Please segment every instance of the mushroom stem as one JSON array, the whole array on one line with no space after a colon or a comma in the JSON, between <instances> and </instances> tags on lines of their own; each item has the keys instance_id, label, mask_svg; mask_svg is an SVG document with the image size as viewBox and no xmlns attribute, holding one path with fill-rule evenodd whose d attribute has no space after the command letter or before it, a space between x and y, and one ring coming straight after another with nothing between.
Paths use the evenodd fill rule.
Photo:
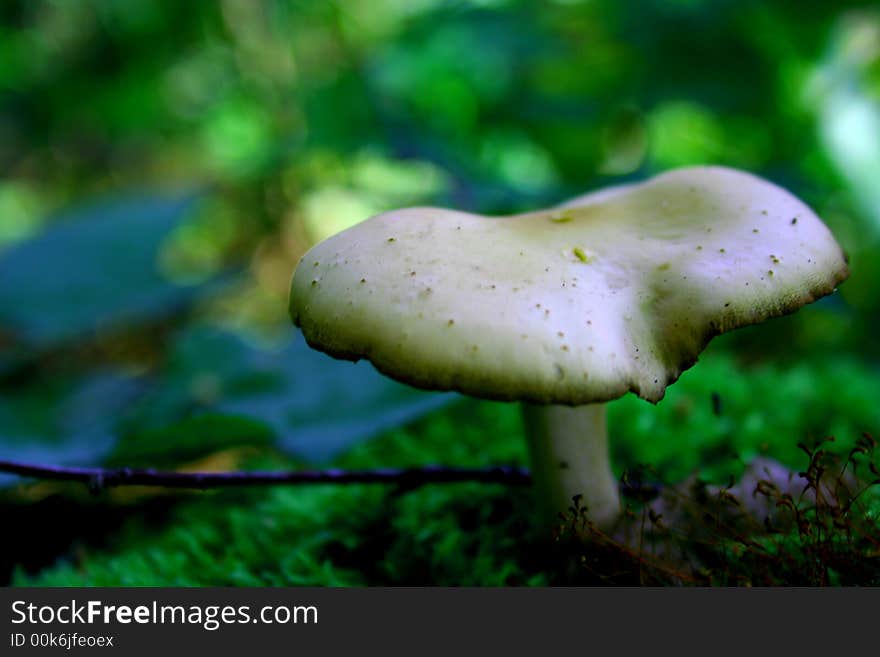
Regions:
<instances>
[{"instance_id":1,"label":"mushroom stem","mask_svg":"<svg viewBox=\"0 0 880 657\"><path fill-rule=\"evenodd\" d=\"M559 514L570 508L574 495L581 495L581 503L586 509L587 517L598 526L606 528L615 521L620 511L618 484L611 471L608 447L605 403L575 406L522 404L535 490L545 524L558 525Z\"/></svg>"}]
</instances>

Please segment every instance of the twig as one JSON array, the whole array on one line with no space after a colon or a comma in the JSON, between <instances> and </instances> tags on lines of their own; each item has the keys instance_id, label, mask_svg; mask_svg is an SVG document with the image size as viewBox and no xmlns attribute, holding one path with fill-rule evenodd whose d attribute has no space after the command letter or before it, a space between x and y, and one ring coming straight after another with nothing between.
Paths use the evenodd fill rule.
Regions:
<instances>
[{"instance_id":1,"label":"twig","mask_svg":"<svg viewBox=\"0 0 880 657\"><path fill-rule=\"evenodd\" d=\"M494 466L483 468L463 468L437 465L402 469L388 468L359 471L332 469L313 471L193 472L162 471L151 469L118 468L114 469L51 466L0 460L0 472L43 480L82 482L95 491L114 486L154 486L182 489L203 489L228 487L269 485L375 483L396 484L407 489L433 483L473 482L524 485L532 479L527 469L509 466Z\"/></svg>"},{"instance_id":2,"label":"twig","mask_svg":"<svg viewBox=\"0 0 880 657\"><path fill-rule=\"evenodd\" d=\"M384 468L355 471L336 469L309 471L243 471L221 472L184 472L149 469L121 468L112 469L45 465L6 460L0 460L0 472L41 480L79 482L87 485L94 493L108 487L131 486L148 486L181 489L204 489L251 486L321 484L394 484L404 491L430 484L472 482L521 486L531 483L531 474L527 468L500 465L476 468L436 465L408 468ZM635 483L625 478L620 483L621 493L627 497L644 501L659 494L659 485Z\"/></svg>"}]
</instances>

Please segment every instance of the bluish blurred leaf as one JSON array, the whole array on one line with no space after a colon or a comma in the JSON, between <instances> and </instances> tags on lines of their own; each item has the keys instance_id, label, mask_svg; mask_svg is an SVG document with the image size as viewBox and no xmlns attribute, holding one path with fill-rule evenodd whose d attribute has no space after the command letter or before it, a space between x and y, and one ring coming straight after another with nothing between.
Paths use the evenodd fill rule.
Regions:
<instances>
[{"instance_id":1,"label":"bluish blurred leaf","mask_svg":"<svg viewBox=\"0 0 880 657\"><path fill-rule=\"evenodd\" d=\"M156 426L201 411L253 418L266 424L275 432L279 447L309 461L324 461L384 430L412 420L455 399L454 395L423 392L395 382L379 373L367 362L353 363L335 360L308 347L298 331L291 330L290 341L277 349L267 349L250 344L237 335L211 328L201 327L186 332L174 347L168 370L162 376L162 386L143 400L134 423L140 427Z\"/></svg>"},{"instance_id":2,"label":"bluish blurred leaf","mask_svg":"<svg viewBox=\"0 0 880 657\"><path fill-rule=\"evenodd\" d=\"M14 247L0 256L0 325L5 333L11 333L13 343L31 349L43 349L96 330L161 315L191 298L195 288L177 285L165 279L157 269L157 251L163 239L184 218L196 199L194 194L168 198L156 197L129 197L71 212L53 222L52 227L37 237Z\"/></svg>"},{"instance_id":3,"label":"bluish blurred leaf","mask_svg":"<svg viewBox=\"0 0 880 657\"><path fill-rule=\"evenodd\" d=\"M93 465L99 463L112 448L118 419L129 405L143 390L142 382L119 373L103 372L85 379L38 385L0 398L0 458L56 465ZM0 486L15 482L16 477L0 475Z\"/></svg>"}]
</instances>

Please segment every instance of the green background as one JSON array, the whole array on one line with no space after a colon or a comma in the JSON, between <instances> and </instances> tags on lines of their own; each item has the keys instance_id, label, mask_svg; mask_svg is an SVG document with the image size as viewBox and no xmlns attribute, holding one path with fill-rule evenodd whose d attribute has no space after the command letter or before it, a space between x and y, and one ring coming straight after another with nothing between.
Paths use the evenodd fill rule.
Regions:
<instances>
[{"instance_id":1,"label":"green background","mask_svg":"<svg viewBox=\"0 0 880 657\"><path fill-rule=\"evenodd\" d=\"M852 275L837 293L790 316L717 338L656 408L629 395L608 408L616 473L648 465L653 480L675 483L694 475L721 483L761 455L798 470L807 466L798 445L833 435L839 452L880 425L878 359L880 303L880 13L868 3L716 0L540 2L401 0L298 1L20 0L0 4L0 457L57 464L212 469L527 464L517 407L415 391L382 378L367 363L341 364L306 348L286 315L289 279L297 260L311 244L379 211L420 203L497 214L540 208L588 191L689 164L722 164L755 172L791 190L817 211L847 251ZM0 578L22 584L534 584L580 582L534 539L521 538L528 523L528 494L495 485L435 486L403 494L379 486L311 487L180 495L148 488L87 493L82 486L26 482L5 476L0 501L4 526ZM880 572L877 544L858 558L872 568L843 583L867 583ZM787 573L761 582L794 583Z\"/></svg>"}]
</instances>

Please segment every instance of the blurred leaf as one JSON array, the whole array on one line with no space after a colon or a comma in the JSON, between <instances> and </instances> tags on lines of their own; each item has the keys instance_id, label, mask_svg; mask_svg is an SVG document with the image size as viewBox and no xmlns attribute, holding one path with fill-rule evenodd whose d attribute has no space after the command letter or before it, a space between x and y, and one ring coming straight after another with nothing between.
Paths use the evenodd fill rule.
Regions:
<instances>
[{"instance_id":1,"label":"blurred leaf","mask_svg":"<svg viewBox=\"0 0 880 657\"><path fill-rule=\"evenodd\" d=\"M828 154L848 184L867 221L865 227L870 232L868 236L875 242L880 238L880 135L880 99L870 92L867 76L870 67L880 61L880 13L847 13L838 22L837 28L824 62L816 70L806 90L806 104L815 111L819 132Z\"/></svg>"},{"instance_id":2,"label":"blurred leaf","mask_svg":"<svg viewBox=\"0 0 880 657\"><path fill-rule=\"evenodd\" d=\"M605 175L624 175L639 169L646 155L648 140L647 129L644 118L637 107L625 106L617 109L603 126L600 145L602 154L602 160L597 171Z\"/></svg>"},{"instance_id":3,"label":"blurred leaf","mask_svg":"<svg viewBox=\"0 0 880 657\"><path fill-rule=\"evenodd\" d=\"M302 222L308 236L313 243L317 243L358 223L381 211L380 205L363 192L332 186L327 186L308 193L302 199Z\"/></svg>"},{"instance_id":4,"label":"blurred leaf","mask_svg":"<svg viewBox=\"0 0 880 657\"><path fill-rule=\"evenodd\" d=\"M274 444L275 436L270 427L260 421L231 415L214 413L203 414L186 417L169 425L140 432L120 440L108 461L108 465L122 467L174 467L194 459L241 447L266 447Z\"/></svg>"},{"instance_id":5,"label":"blurred leaf","mask_svg":"<svg viewBox=\"0 0 880 657\"><path fill-rule=\"evenodd\" d=\"M142 383L121 373L103 372L82 379L70 381L53 381L28 387L0 398L0 458L57 465L94 465L100 462L113 447L117 420L143 389ZM16 481L16 477L0 475L0 486Z\"/></svg>"},{"instance_id":6,"label":"blurred leaf","mask_svg":"<svg viewBox=\"0 0 880 657\"><path fill-rule=\"evenodd\" d=\"M174 346L167 371L162 374L162 384L143 400L133 420L133 427L157 427L202 413L220 413L263 422L275 433L279 447L309 461L324 461L386 429L408 422L455 399L455 395L423 392L395 382L379 373L367 362L353 363L335 360L308 347L297 330L282 347L265 348L249 343L235 334L207 327L199 327L186 332ZM252 429L243 439L248 444L260 444L259 431ZM215 438L206 434L205 451Z\"/></svg>"},{"instance_id":7,"label":"blurred leaf","mask_svg":"<svg viewBox=\"0 0 880 657\"><path fill-rule=\"evenodd\" d=\"M557 183L557 174L551 157L543 148L528 139L526 135L516 131L494 131L487 134L482 141L480 154L484 166L498 179L512 186L531 190L549 187Z\"/></svg>"},{"instance_id":8,"label":"blurred leaf","mask_svg":"<svg viewBox=\"0 0 880 657\"><path fill-rule=\"evenodd\" d=\"M157 267L157 252L162 241L194 205L195 195L171 197L130 197L71 212L57 219L49 229L35 238L15 246L0 256L0 325L26 348L44 349L97 330L163 315L191 298L196 288L174 285L162 276Z\"/></svg>"},{"instance_id":9,"label":"blurred leaf","mask_svg":"<svg viewBox=\"0 0 880 657\"><path fill-rule=\"evenodd\" d=\"M26 239L38 230L41 213L41 208L45 201L36 185L31 185L16 181L0 181L0 252L10 244Z\"/></svg>"},{"instance_id":10,"label":"blurred leaf","mask_svg":"<svg viewBox=\"0 0 880 657\"><path fill-rule=\"evenodd\" d=\"M651 133L651 156L659 169L672 168L681 166L717 163L725 153L723 127L721 122L709 109L692 102L682 101L675 101L662 104L653 111L650 117Z\"/></svg>"},{"instance_id":11,"label":"blurred leaf","mask_svg":"<svg viewBox=\"0 0 880 657\"><path fill-rule=\"evenodd\" d=\"M245 176L252 173L264 165L273 145L269 118L256 102L232 102L217 109L204 123L202 139L208 162L220 172L232 177Z\"/></svg>"}]
</instances>

